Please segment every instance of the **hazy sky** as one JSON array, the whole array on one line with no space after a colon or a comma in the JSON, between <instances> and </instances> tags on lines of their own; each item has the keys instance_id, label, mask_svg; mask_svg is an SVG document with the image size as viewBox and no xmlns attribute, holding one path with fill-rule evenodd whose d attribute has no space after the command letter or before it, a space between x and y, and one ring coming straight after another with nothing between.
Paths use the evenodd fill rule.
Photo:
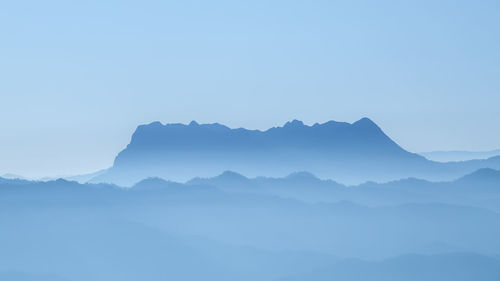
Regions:
<instances>
[{"instance_id":1,"label":"hazy sky","mask_svg":"<svg viewBox=\"0 0 500 281\"><path fill-rule=\"evenodd\" d=\"M308 124L333 120L353 122L366 115L378 123L388 135L410 151L453 149L480 150L500 148L500 1L492 1L222 1L20 1L3 1L0 7L0 174L10 172L33 176L70 174L92 171L111 165L114 157L128 142L137 125L158 120L164 123L197 121L202 123L219 122L229 126L266 129L296 118Z\"/></svg>"}]
</instances>

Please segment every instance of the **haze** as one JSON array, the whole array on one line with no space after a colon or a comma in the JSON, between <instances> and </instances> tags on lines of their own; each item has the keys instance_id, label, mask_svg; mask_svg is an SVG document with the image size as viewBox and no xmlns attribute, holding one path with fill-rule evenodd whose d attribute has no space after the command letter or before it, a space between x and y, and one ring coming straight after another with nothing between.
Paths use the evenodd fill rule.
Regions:
<instances>
[{"instance_id":1,"label":"haze","mask_svg":"<svg viewBox=\"0 0 500 281\"><path fill-rule=\"evenodd\" d=\"M498 124L500 42L497 35L500 25L498 1L418 1L414 3L395 1L248 1L244 3L227 1L186 1L178 2L154 1L93 1L77 2L55 1L11 1L0 8L0 76L0 119L0 173L16 173L28 176L50 176L82 173L109 167L117 153L124 148L136 126L158 120L164 123L197 121L201 123L219 122L234 127L266 129L296 118L308 124L336 120L353 122L366 115L378 123L393 140L410 151L457 150L497 150L500 139Z\"/></svg>"}]
</instances>

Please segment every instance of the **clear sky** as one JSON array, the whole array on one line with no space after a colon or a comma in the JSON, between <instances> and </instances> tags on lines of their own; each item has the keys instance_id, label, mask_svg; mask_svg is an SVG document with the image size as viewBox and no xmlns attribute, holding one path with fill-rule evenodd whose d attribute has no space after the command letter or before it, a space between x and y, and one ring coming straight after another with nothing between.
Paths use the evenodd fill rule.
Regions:
<instances>
[{"instance_id":1,"label":"clear sky","mask_svg":"<svg viewBox=\"0 0 500 281\"><path fill-rule=\"evenodd\" d=\"M484 150L500 148L500 1L355 1L154 1L2 1L0 14L0 174L9 172L33 176L53 176L94 171L111 165L114 157L128 142L136 126L158 120L164 123L197 121L201 123L218 122L229 126L265 129L296 118L308 124L330 120L353 122L366 115L381 126L385 132L406 149L414 152L445 149Z\"/></svg>"}]
</instances>

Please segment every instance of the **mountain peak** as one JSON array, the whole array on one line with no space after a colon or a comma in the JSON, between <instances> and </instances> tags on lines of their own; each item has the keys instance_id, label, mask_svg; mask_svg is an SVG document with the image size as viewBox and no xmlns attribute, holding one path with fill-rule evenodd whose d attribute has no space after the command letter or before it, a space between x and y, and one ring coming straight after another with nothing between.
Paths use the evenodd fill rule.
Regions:
<instances>
[{"instance_id":1,"label":"mountain peak","mask_svg":"<svg viewBox=\"0 0 500 281\"><path fill-rule=\"evenodd\" d=\"M459 181L468 182L483 182L481 183L488 182L495 182L495 183L500 181L500 171L498 170L493 169L489 168L481 168L467 175L466 175L459 179Z\"/></svg>"},{"instance_id":2,"label":"mountain peak","mask_svg":"<svg viewBox=\"0 0 500 281\"><path fill-rule=\"evenodd\" d=\"M151 190L162 190L170 188L170 189L175 188L177 188L181 186L180 184L174 182L168 181L158 177L148 177L138 182L132 186L132 190L144 190L142 191Z\"/></svg>"},{"instance_id":3,"label":"mountain peak","mask_svg":"<svg viewBox=\"0 0 500 281\"><path fill-rule=\"evenodd\" d=\"M154 127L163 127L163 124L162 123L158 121L154 121L149 124L143 126Z\"/></svg>"},{"instance_id":4,"label":"mountain peak","mask_svg":"<svg viewBox=\"0 0 500 281\"><path fill-rule=\"evenodd\" d=\"M352 124L352 125L357 126L364 128L368 128L370 127L380 129L377 124L370 119L366 117L364 117L360 119Z\"/></svg>"},{"instance_id":5,"label":"mountain peak","mask_svg":"<svg viewBox=\"0 0 500 281\"><path fill-rule=\"evenodd\" d=\"M216 178L227 180L233 180L231 181L238 180L236 181L243 180L247 180L249 179L240 174L233 171L226 170L228 171L225 171L220 175Z\"/></svg>"},{"instance_id":6,"label":"mountain peak","mask_svg":"<svg viewBox=\"0 0 500 281\"><path fill-rule=\"evenodd\" d=\"M296 128L303 127L305 126L303 122L299 120L295 119L291 121L285 123L283 127L286 128Z\"/></svg>"},{"instance_id":7,"label":"mountain peak","mask_svg":"<svg viewBox=\"0 0 500 281\"><path fill-rule=\"evenodd\" d=\"M291 179L312 179L317 180L318 178L313 174L309 172L305 171L301 171L299 172L294 172L288 175L286 178Z\"/></svg>"}]
</instances>

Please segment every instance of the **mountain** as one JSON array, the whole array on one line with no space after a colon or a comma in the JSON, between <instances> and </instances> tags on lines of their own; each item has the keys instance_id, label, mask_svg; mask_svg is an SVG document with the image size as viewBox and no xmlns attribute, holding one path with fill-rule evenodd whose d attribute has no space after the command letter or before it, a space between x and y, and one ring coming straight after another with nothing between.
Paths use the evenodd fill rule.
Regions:
<instances>
[{"instance_id":1,"label":"mountain","mask_svg":"<svg viewBox=\"0 0 500 281\"><path fill-rule=\"evenodd\" d=\"M440 202L448 204L471 206L489 209L500 213L500 171L484 168L452 181L440 182L434 182L413 178L403 179L384 183L368 182L359 185L347 186L331 180L322 180L309 173L303 172L294 173L286 177L280 178L261 177L253 178L247 178L236 173L227 171L218 176L209 178L195 178L187 182L186 185L201 186L212 186L225 192L262 194L271 195L313 203L326 202L333 203L343 201L348 201L360 204L374 206L416 203L431 203Z\"/></svg>"},{"instance_id":2,"label":"mountain","mask_svg":"<svg viewBox=\"0 0 500 281\"><path fill-rule=\"evenodd\" d=\"M10 173L6 173L0 176L5 179L14 179L27 180L29 179L20 175Z\"/></svg>"},{"instance_id":3,"label":"mountain","mask_svg":"<svg viewBox=\"0 0 500 281\"><path fill-rule=\"evenodd\" d=\"M186 183L177 183L156 178L148 178L127 189L108 184L83 184L62 179L47 182L0 179L0 280L49 280L98 281L159 280L240 280L244 281L311 280L482 280L497 280L497 262L489 258L500 255L500 212L500 186L499 171L482 169L454 181L436 182L414 179L405 179L382 184L368 183L356 186L346 186L330 180L320 179L308 172L297 172L282 178L259 177L251 179L229 170L213 178L196 178Z\"/></svg>"},{"instance_id":4,"label":"mountain","mask_svg":"<svg viewBox=\"0 0 500 281\"><path fill-rule=\"evenodd\" d=\"M1 176L3 177L0 177L0 184L7 184L11 185L22 184L26 184L31 183L33 182L27 179L15 178L5 177Z\"/></svg>"},{"instance_id":5,"label":"mountain","mask_svg":"<svg viewBox=\"0 0 500 281\"><path fill-rule=\"evenodd\" d=\"M88 266L104 266L113 260L124 264L140 262L141 270L151 270L167 259L175 259L176 252L171 252L171 248L184 243L167 233L183 236L182 241L191 243L198 238L222 243L272 251L304 251L319 252L338 257L356 257L364 259L379 259L407 253L432 254L446 252L467 251L489 255L499 255L500 245L496 242L500 234L500 214L481 207L460 206L449 202L441 203L441 196L433 196L415 203L396 201L370 206L353 201L373 194L354 191L354 187L337 187L332 189L350 192L353 200L344 201L350 197L337 196L330 198L326 188L311 187L312 191L326 199L321 203L312 203L281 195L287 184L275 187L274 192L267 193L230 192L205 185L178 184L150 178L129 189L103 184L82 184L60 180L48 182L33 182L22 184L0 184L0 228L6 231L0 232L0 271L9 269L6 264L12 265L10 269L22 270L27 260L39 270L45 267L37 257L43 253L54 258L73 256L84 259ZM70 259L61 264L44 259L45 265L55 268L87 268L75 264L69 267ZM267 186L255 185L261 189L273 188L273 182L293 182L293 178L270 180ZM384 193L382 187L374 190L386 198L397 194L397 189ZM470 193L459 192L457 196L468 198ZM95 264L91 263L97 256L101 262ZM136 259L132 254L123 256L126 252L138 254ZM224 258L221 266L231 261ZM241 253L242 265L246 254ZM223 249L214 245L213 249ZM90 281L96 278L83 278Z\"/></svg>"},{"instance_id":6,"label":"mountain","mask_svg":"<svg viewBox=\"0 0 500 281\"><path fill-rule=\"evenodd\" d=\"M444 162L459 161L464 161L478 159L485 159L500 155L500 149L495 150L487 151L438 151L426 152L418 153L421 155L432 161Z\"/></svg>"},{"instance_id":7,"label":"mountain","mask_svg":"<svg viewBox=\"0 0 500 281\"><path fill-rule=\"evenodd\" d=\"M221 190L228 192L238 192L262 194L273 195L279 196L285 198L292 198L303 201L312 202L319 202L326 198L332 198L340 195L340 193L347 191L348 187L331 180L322 180L307 172L296 172L282 178L259 177L250 179L234 172L227 171L218 176L209 178L195 178L187 182L186 185L211 186L216 187Z\"/></svg>"},{"instance_id":8,"label":"mountain","mask_svg":"<svg viewBox=\"0 0 500 281\"><path fill-rule=\"evenodd\" d=\"M500 280L500 260L491 257L467 253L451 253L453 254L433 255L429 256L421 255L404 255L381 261L371 262L352 259L340 261L332 264L328 267L301 275L282 279L279 281L301 281L306 280L325 281L338 280L361 281L419 281L423 280L430 281L467 281L472 280L491 281Z\"/></svg>"},{"instance_id":9,"label":"mountain","mask_svg":"<svg viewBox=\"0 0 500 281\"><path fill-rule=\"evenodd\" d=\"M500 159L476 160L457 163L439 163L428 160L422 156L406 151L386 135L374 122L367 118L363 118L353 123L337 122L333 121L309 126L298 120L288 122L281 127L274 127L264 131L239 128L232 129L220 124L199 124L194 121L187 125L181 124L169 124L163 125L159 122L139 126L134 133L129 144L117 156L112 167L91 179L91 182L109 182L121 185L130 186L144 178L157 177L178 181L185 181L197 176L208 177L230 170L252 177L261 176L281 177L297 171L308 171L322 178L330 178L346 184L357 184L368 180L380 182L409 177L415 177L433 180L449 180L484 167L500 168Z\"/></svg>"},{"instance_id":10,"label":"mountain","mask_svg":"<svg viewBox=\"0 0 500 281\"><path fill-rule=\"evenodd\" d=\"M497 189L500 189L500 171L488 168L482 168L470 174L464 176L457 180L457 183L461 183L462 184L464 183L480 185L493 185L497 187Z\"/></svg>"},{"instance_id":11,"label":"mountain","mask_svg":"<svg viewBox=\"0 0 500 281\"><path fill-rule=\"evenodd\" d=\"M70 181L76 181L80 183L84 183L96 177L105 173L106 173L107 169L103 169L92 173L83 174L79 175L67 176L62 178L69 180Z\"/></svg>"}]
</instances>

